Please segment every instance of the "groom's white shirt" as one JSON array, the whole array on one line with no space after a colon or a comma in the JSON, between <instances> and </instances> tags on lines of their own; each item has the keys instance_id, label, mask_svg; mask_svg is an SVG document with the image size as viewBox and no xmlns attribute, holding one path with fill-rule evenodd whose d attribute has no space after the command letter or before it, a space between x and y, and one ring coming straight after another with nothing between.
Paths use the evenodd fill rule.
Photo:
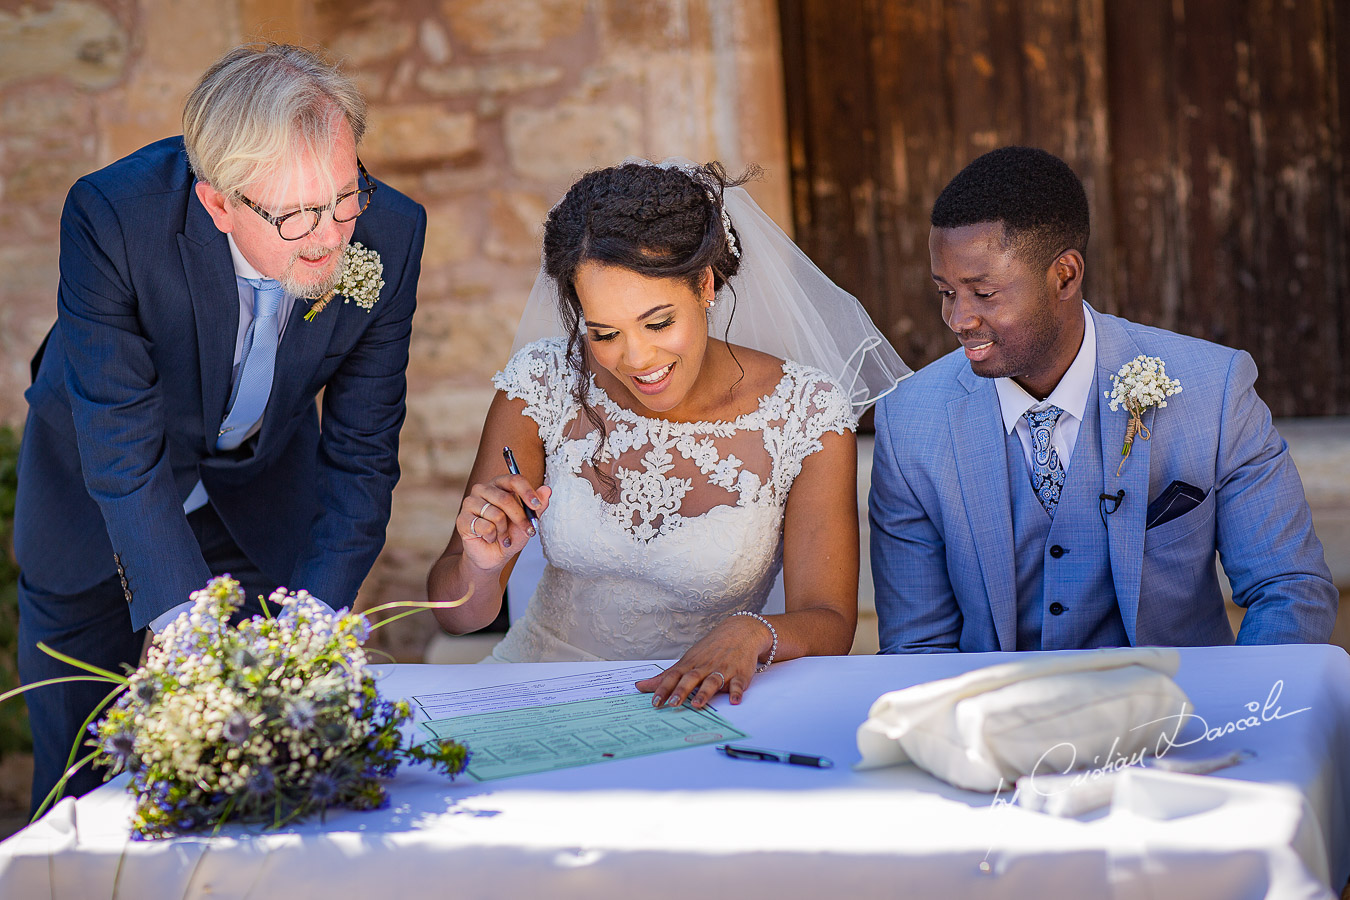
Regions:
<instances>
[{"instance_id":1,"label":"groom's white shirt","mask_svg":"<svg viewBox=\"0 0 1350 900\"><path fill-rule=\"evenodd\" d=\"M1067 473L1092 387L1097 355L1095 324L1084 303L1084 332L1082 342L1074 360L1057 385L1044 401L1037 401L1011 378L1002 377L994 379L1006 433L1016 432L1023 448L1028 474L1031 470L1032 444L1030 427L1023 415L1029 411L1039 411L1052 405L1064 410L1051 433L1051 443Z\"/></svg>"}]
</instances>

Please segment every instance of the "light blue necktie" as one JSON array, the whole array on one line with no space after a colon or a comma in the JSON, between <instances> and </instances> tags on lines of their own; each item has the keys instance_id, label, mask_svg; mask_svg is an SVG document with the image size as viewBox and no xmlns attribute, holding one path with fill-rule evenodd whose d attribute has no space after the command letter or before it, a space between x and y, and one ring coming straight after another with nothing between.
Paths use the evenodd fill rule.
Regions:
<instances>
[{"instance_id":1,"label":"light blue necktie","mask_svg":"<svg viewBox=\"0 0 1350 900\"><path fill-rule=\"evenodd\" d=\"M1032 439L1031 468L1032 486L1046 512L1053 518L1065 479L1065 472L1058 455L1051 442L1052 431L1063 410L1053 405L1041 411L1028 411L1024 415L1030 427Z\"/></svg>"},{"instance_id":2,"label":"light blue necktie","mask_svg":"<svg viewBox=\"0 0 1350 900\"><path fill-rule=\"evenodd\" d=\"M240 445L251 428L263 415L272 385L279 338L278 311L284 292L278 282L270 279L243 279L254 288L254 318L246 333L241 357L240 374L234 386L228 414L222 424L216 446L221 450L232 450Z\"/></svg>"}]
</instances>

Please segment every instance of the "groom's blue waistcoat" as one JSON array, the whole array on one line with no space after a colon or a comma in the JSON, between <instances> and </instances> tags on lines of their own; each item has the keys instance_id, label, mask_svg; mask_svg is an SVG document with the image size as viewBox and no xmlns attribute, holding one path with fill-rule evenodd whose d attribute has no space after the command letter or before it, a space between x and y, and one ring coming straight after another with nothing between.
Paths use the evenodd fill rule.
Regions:
<instances>
[{"instance_id":1,"label":"groom's blue waistcoat","mask_svg":"<svg viewBox=\"0 0 1350 900\"><path fill-rule=\"evenodd\" d=\"M1101 492L1102 472L1092 461L1099 459L1097 403L1090 396L1053 520L1043 507L1032 486L1021 442L1015 432L1008 434L1004 445L1011 496L1017 592L1017 650L1030 650L1127 645L1110 571L1109 549L1105 529L1092 527L1100 515L1096 500Z\"/></svg>"},{"instance_id":2,"label":"groom's blue waistcoat","mask_svg":"<svg viewBox=\"0 0 1350 900\"><path fill-rule=\"evenodd\" d=\"M306 303L296 302L279 347L273 385L258 434L236 451L218 452L214 443L227 408L239 316L238 292L228 243L197 199L181 138L159 141L75 183L62 216L57 319L26 395L30 408L20 459L14 547L26 581L45 594L74 595L121 570L127 578L132 621L137 628L188 598L210 575L181 505L199 478L234 540L270 580L308 591L338 607L350 604L382 545L398 466L398 433L405 414L405 375L425 224L423 208L383 183L356 225L354 239L380 253L385 284L371 311L337 300L305 322ZM322 423L314 400L323 391Z\"/></svg>"},{"instance_id":3,"label":"groom's blue waistcoat","mask_svg":"<svg viewBox=\"0 0 1350 900\"><path fill-rule=\"evenodd\" d=\"M1218 551L1237 604L1247 608L1238 642L1326 641L1335 619L1338 593L1332 584L1297 472L1254 387L1256 367L1247 353L1090 311L1097 333L1096 424L1083 423L1053 529L1043 540L1014 512L1013 469L994 382L976 375L959 349L922 369L878 404L869 508L871 553L882 652L1019 650L1021 625L1031 622L1037 572L1043 581L1043 603L1058 601L1070 610L1042 628L1042 644L1058 647L1097 646L1113 631L1108 615L1069 615L1105 604L1112 593L1122 627L1109 642L1136 645L1201 645L1233 642L1214 560ZM1101 396L1120 367L1141 354L1161 358L1183 391L1143 415L1152 439L1137 438L1122 467L1120 449L1129 416L1110 409ZM1175 480L1197 487L1205 499L1174 520L1146 529L1146 507ZM1104 517L1099 514L1100 494L1124 491L1118 510ZM1070 551L1057 559L1049 552L1056 544Z\"/></svg>"}]
</instances>

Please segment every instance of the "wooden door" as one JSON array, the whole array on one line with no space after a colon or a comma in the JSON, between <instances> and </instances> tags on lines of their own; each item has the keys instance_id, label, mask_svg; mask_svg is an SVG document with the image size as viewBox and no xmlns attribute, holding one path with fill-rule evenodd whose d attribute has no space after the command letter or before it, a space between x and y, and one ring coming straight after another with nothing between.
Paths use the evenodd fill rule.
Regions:
<instances>
[{"instance_id":1,"label":"wooden door","mask_svg":"<svg viewBox=\"0 0 1350 900\"><path fill-rule=\"evenodd\" d=\"M1098 309L1249 350L1261 368L1260 392L1277 416L1350 414L1349 205L1343 164L1350 146L1350 9L1336 0L781 0L794 218L798 241L824 270L859 297L905 358L917 367L957 346L940 318L927 255L928 215L937 193L968 160L1006 143L1038 145L1066 159L1085 181L1093 214L1086 294Z\"/></svg>"}]
</instances>

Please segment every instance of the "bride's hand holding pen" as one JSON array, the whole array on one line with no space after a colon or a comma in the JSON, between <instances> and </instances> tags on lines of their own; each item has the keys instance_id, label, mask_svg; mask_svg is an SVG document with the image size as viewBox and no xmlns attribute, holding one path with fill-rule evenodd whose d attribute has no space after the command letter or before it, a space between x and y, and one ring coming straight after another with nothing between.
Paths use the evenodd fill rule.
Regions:
<instances>
[{"instance_id":1,"label":"bride's hand holding pen","mask_svg":"<svg viewBox=\"0 0 1350 900\"><path fill-rule=\"evenodd\" d=\"M470 601L458 607L436 611L436 618L443 629L459 635L488 625L500 612L506 584L520 551L538 531L539 517L549 508L553 489L542 485L545 479L544 449L535 424L525 414L524 400L508 398L501 390L494 396L468 482L469 486L455 514L452 537L428 574L427 593L432 600L456 599L470 593Z\"/></svg>"},{"instance_id":2,"label":"bride's hand holding pen","mask_svg":"<svg viewBox=\"0 0 1350 900\"><path fill-rule=\"evenodd\" d=\"M464 498L456 523L467 561L482 570L497 570L520 551L528 540L537 533L538 514L547 509L552 490L546 486L536 488L520 473L507 449L506 454L508 467L512 472L472 486Z\"/></svg>"}]
</instances>

